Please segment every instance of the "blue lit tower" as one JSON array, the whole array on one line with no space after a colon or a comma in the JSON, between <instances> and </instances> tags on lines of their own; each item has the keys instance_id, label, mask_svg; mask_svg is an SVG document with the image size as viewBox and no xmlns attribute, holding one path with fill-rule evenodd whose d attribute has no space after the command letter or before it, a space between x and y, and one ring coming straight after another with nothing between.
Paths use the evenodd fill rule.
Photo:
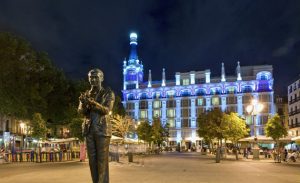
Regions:
<instances>
[{"instance_id":1,"label":"blue lit tower","mask_svg":"<svg viewBox=\"0 0 300 183\"><path fill-rule=\"evenodd\" d=\"M138 46L137 39L137 34L135 33L131 33L130 36L130 53L128 61L124 60L123 65L123 88L124 90L133 89L138 89L140 83L143 83L143 66L141 62L139 60L137 54L137 44Z\"/></svg>"}]
</instances>

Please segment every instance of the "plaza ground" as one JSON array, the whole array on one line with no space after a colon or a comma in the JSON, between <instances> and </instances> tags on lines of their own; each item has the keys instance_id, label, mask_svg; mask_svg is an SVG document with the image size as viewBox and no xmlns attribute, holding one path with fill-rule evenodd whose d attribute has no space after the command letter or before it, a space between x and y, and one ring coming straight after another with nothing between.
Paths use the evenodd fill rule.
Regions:
<instances>
[{"instance_id":1,"label":"plaza ground","mask_svg":"<svg viewBox=\"0 0 300 183\"><path fill-rule=\"evenodd\" d=\"M174 152L170 153L163 153L160 155L155 155L144 157L134 157L134 163L128 163L126 158L121 159L120 163L114 162L110 162L110 182L113 183L215 183L219 182L230 183L261 183L300 183L300 163L275 163L271 160L261 160L257 161L249 159L242 159L236 162L233 157L216 164L212 156L201 155L198 153L179 153ZM47 163L20 163L0 164L0 183L48 183L52 182L59 183L87 183L91 182L89 167L87 162L82 162L73 161L69 162Z\"/></svg>"}]
</instances>

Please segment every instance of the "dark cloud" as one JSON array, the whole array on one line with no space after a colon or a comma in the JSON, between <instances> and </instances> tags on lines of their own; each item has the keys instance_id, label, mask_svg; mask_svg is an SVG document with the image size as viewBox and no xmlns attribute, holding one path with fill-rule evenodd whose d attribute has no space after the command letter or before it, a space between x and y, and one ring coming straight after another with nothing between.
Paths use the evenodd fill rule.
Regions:
<instances>
[{"instance_id":1,"label":"dark cloud","mask_svg":"<svg viewBox=\"0 0 300 183\"><path fill-rule=\"evenodd\" d=\"M54 63L65 71L70 78L85 78L88 70L93 67L99 67L104 71L108 83L116 90L120 91L122 87L122 62L124 57L128 57L129 47L128 35L132 31L137 31L139 38L138 54L144 65L146 79L149 68L151 69L155 80L161 79L162 68L166 67L167 79L174 79L174 73L180 71L212 69L212 75L219 75L221 62L225 63L227 73L233 74L238 60L244 65L263 64L272 64L274 68L274 73L276 90L281 94L285 94L287 85L299 74L300 66L299 46L300 20L300 2L286 0L262 1L256 0L231 1L193 0L186 1L178 0L167 0L143 1L137 0L115 1L86 1L66 0L60 1L46 0L42 1L36 0L19 1L11 0L2 0L0 4L0 31L10 31L22 36L31 42L36 49L48 52Z\"/></svg>"}]
</instances>

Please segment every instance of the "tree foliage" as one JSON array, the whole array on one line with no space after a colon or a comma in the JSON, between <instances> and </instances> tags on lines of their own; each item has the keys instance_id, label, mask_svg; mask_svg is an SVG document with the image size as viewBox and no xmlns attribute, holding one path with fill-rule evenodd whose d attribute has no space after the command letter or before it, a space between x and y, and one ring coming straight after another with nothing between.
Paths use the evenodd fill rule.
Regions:
<instances>
[{"instance_id":1,"label":"tree foliage","mask_svg":"<svg viewBox=\"0 0 300 183\"><path fill-rule=\"evenodd\" d=\"M77 138L81 141L85 140L84 139L82 132L82 128L83 118L74 118L71 120L70 127L70 132L72 136L72 137L76 137Z\"/></svg>"},{"instance_id":2,"label":"tree foliage","mask_svg":"<svg viewBox=\"0 0 300 183\"><path fill-rule=\"evenodd\" d=\"M116 114L123 117L126 115L125 109L124 108L120 97L118 95L117 97L116 95L114 104L113 108L113 112L114 116Z\"/></svg>"},{"instance_id":3,"label":"tree foliage","mask_svg":"<svg viewBox=\"0 0 300 183\"><path fill-rule=\"evenodd\" d=\"M83 91L81 89L86 88L86 81L71 81L67 79L62 71L54 66L46 53L36 51L31 47L30 43L23 39L10 33L0 32L0 86L0 115L4 116L9 115L19 119L31 119L32 115L39 112L47 122L50 127L60 124L67 123L73 118L77 118L77 111L79 91Z\"/></svg>"},{"instance_id":4,"label":"tree foliage","mask_svg":"<svg viewBox=\"0 0 300 183\"><path fill-rule=\"evenodd\" d=\"M143 121L142 123L141 121L137 128L137 133L138 137L140 140L144 140L146 142L151 143L152 141L152 128L148 121Z\"/></svg>"},{"instance_id":5,"label":"tree foliage","mask_svg":"<svg viewBox=\"0 0 300 183\"><path fill-rule=\"evenodd\" d=\"M32 137L45 139L47 131L46 124L45 120L43 119L41 114L39 113L35 113L32 118L31 122L32 132Z\"/></svg>"},{"instance_id":6,"label":"tree foliage","mask_svg":"<svg viewBox=\"0 0 300 183\"><path fill-rule=\"evenodd\" d=\"M282 121L279 115L277 114L276 114L271 118L269 118L267 123L265 127L265 130L266 136L270 137L275 141L277 142L281 137L287 136L287 130L283 124L282 125Z\"/></svg>"},{"instance_id":7,"label":"tree foliage","mask_svg":"<svg viewBox=\"0 0 300 183\"><path fill-rule=\"evenodd\" d=\"M161 145L163 141L166 141L169 136L169 124L167 123L163 126L159 118L154 118L151 126L148 121L141 122L137 129L137 132L139 139L143 140L149 143L153 143L158 145L159 146Z\"/></svg>"},{"instance_id":8,"label":"tree foliage","mask_svg":"<svg viewBox=\"0 0 300 183\"><path fill-rule=\"evenodd\" d=\"M224 120L222 124L222 128L224 129L224 138L230 140L234 143L237 143L238 140L242 138L243 138L249 134L249 129L247 128L245 120L239 117L237 113L231 113L229 114L224 114Z\"/></svg>"},{"instance_id":9,"label":"tree foliage","mask_svg":"<svg viewBox=\"0 0 300 183\"><path fill-rule=\"evenodd\" d=\"M223 118L223 114L221 110L217 108L215 108L211 110L198 116L197 123L198 121L198 129L197 131L199 136L204 138L207 141L211 142L215 138L219 140L225 137L224 136L223 130L224 124L222 127Z\"/></svg>"},{"instance_id":10,"label":"tree foliage","mask_svg":"<svg viewBox=\"0 0 300 183\"><path fill-rule=\"evenodd\" d=\"M133 132L135 128L133 119L128 116L114 115L112 118L111 123L112 121L112 134L119 137L123 138L123 140L124 140L128 133Z\"/></svg>"}]
</instances>

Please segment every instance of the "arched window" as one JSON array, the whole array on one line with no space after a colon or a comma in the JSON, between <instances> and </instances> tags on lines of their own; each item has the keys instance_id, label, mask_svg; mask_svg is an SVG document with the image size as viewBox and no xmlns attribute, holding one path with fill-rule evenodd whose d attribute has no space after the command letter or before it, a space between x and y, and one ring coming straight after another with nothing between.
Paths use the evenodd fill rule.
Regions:
<instances>
[{"instance_id":1,"label":"arched window","mask_svg":"<svg viewBox=\"0 0 300 183\"><path fill-rule=\"evenodd\" d=\"M134 94L128 94L127 96L127 100L135 100L135 98Z\"/></svg>"},{"instance_id":2,"label":"arched window","mask_svg":"<svg viewBox=\"0 0 300 183\"><path fill-rule=\"evenodd\" d=\"M173 98L175 95L175 91L173 90L168 91L166 93L166 97L169 98Z\"/></svg>"},{"instance_id":3,"label":"arched window","mask_svg":"<svg viewBox=\"0 0 300 183\"><path fill-rule=\"evenodd\" d=\"M196 90L196 94L197 96L201 96L206 95L206 90L202 88Z\"/></svg>"},{"instance_id":4,"label":"arched window","mask_svg":"<svg viewBox=\"0 0 300 183\"><path fill-rule=\"evenodd\" d=\"M161 93L159 92L154 92L152 96L154 98L152 99L157 99L161 98Z\"/></svg>"},{"instance_id":5,"label":"arched window","mask_svg":"<svg viewBox=\"0 0 300 183\"><path fill-rule=\"evenodd\" d=\"M235 86L231 86L226 88L226 93L229 94L236 94L237 92L237 88Z\"/></svg>"},{"instance_id":6,"label":"arched window","mask_svg":"<svg viewBox=\"0 0 300 183\"><path fill-rule=\"evenodd\" d=\"M218 95L222 93L220 88L211 88L210 91L210 95Z\"/></svg>"},{"instance_id":7,"label":"arched window","mask_svg":"<svg viewBox=\"0 0 300 183\"><path fill-rule=\"evenodd\" d=\"M183 97L190 96L190 90L182 90L181 93L182 98Z\"/></svg>"},{"instance_id":8,"label":"arched window","mask_svg":"<svg viewBox=\"0 0 300 183\"><path fill-rule=\"evenodd\" d=\"M270 72L266 71L262 71L258 73L257 72L256 79L259 80L270 80L272 76Z\"/></svg>"},{"instance_id":9,"label":"arched window","mask_svg":"<svg viewBox=\"0 0 300 183\"><path fill-rule=\"evenodd\" d=\"M149 98L147 97L147 93L142 93L141 95L140 93L140 98L141 100Z\"/></svg>"},{"instance_id":10,"label":"arched window","mask_svg":"<svg viewBox=\"0 0 300 183\"><path fill-rule=\"evenodd\" d=\"M248 85L242 87L242 92L245 93L249 93L253 92L253 90L252 86Z\"/></svg>"}]
</instances>

